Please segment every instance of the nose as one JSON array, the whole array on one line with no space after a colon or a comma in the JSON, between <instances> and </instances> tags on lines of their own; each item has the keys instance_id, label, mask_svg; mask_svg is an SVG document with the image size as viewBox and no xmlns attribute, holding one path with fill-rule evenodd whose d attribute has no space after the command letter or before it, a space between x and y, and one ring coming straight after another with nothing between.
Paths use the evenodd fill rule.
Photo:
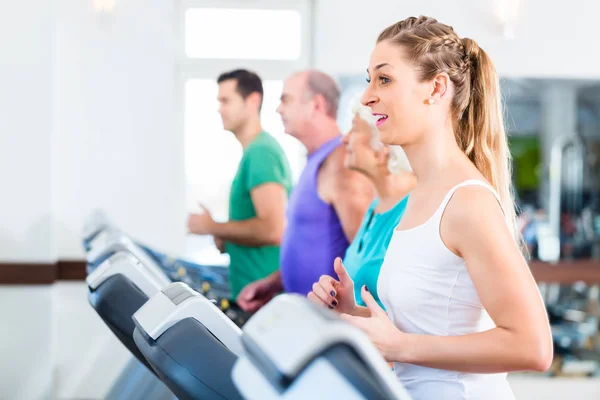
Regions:
<instances>
[{"instance_id":1,"label":"nose","mask_svg":"<svg viewBox=\"0 0 600 400\"><path fill-rule=\"evenodd\" d=\"M281 103L277 106L276 111L277 113L281 115L282 115L282 105Z\"/></svg>"},{"instance_id":2,"label":"nose","mask_svg":"<svg viewBox=\"0 0 600 400\"><path fill-rule=\"evenodd\" d=\"M374 92L370 84L365 90L361 98L361 103L366 106L372 107L374 105L378 102L378 99Z\"/></svg>"}]
</instances>

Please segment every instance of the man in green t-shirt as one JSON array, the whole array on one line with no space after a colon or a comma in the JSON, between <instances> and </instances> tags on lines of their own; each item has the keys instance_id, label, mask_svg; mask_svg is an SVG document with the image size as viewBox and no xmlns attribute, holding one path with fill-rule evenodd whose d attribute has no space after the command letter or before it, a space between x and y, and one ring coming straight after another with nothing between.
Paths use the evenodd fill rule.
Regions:
<instances>
[{"instance_id":1,"label":"man in green t-shirt","mask_svg":"<svg viewBox=\"0 0 600 400\"><path fill-rule=\"evenodd\" d=\"M232 300L236 299L241 289L250 283L268 276L279 268L279 245L284 229L285 210L292 183L290 167L286 156L278 141L262 129L260 121L260 113L263 97L263 89L261 80L255 73L245 70L236 70L222 74L218 79L219 89L218 100L220 104L219 112L225 129L231 131L243 146L243 154L236 175L232 183L229 204L229 221L225 223L216 223L207 210L202 214L189 215L188 226L190 232L201 235L213 235L217 246L222 251L226 251L230 256L229 278L232 292Z\"/></svg>"}]
</instances>

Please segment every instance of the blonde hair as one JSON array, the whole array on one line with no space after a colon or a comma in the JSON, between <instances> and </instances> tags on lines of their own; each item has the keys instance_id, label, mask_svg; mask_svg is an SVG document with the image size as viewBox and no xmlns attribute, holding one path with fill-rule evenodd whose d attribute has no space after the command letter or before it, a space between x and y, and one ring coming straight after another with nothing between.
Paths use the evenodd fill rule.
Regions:
<instances>
[{"instance_id":1,"label":"blonde hair","mask_svg":"<svg viewBox=\"0 0 600 400\"><path fill-rule=\"evenodd\" d=\"M516 240L522 245L521 236L517 228L511 176L511 157L508 146L504 125L500 94L499 79L493 63L487 54L472 39L459 37L450 26L443 24L432 18L422 16L418 18L411 17L390 26L379 35L377 42L388 41L403 47L410 61L416 65L420 72L421 81L433 79L439 73L447 73L454 87L454 97L451 104L451 111L454 117L454 129L456 141L461 149L498 193L510 228Z\"/></svg>"},{"instance_id":2,"label":"blonde hair","mask_svg":"<svg viewBox=\"0 0 600 400\"><path fill-rule=\"evenodd\" d=\"M401 146L395 145L384 145L379 138L379 134L376 123L377 119L373 114L371 108L362 104L358 101L352 106L352 114L357 116L369 125L371 129L371 139L370 144L375 151L381 151L385 148L388 148L389 155L387 165L388 170L392 175L397 175L404 170L412 171L412 169L405 153Z\"/></svg>"}]
</instances>

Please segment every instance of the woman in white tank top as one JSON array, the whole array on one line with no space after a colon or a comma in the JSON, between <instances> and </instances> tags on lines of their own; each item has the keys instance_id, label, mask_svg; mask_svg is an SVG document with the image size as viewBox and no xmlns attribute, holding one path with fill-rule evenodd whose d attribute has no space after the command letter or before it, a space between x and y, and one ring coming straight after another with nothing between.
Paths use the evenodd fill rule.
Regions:
<instances>
[{"instance_id":1,"label":"woman in white tank top","mask_svg":"<svg viewBox=\"0 0 600 400\"><path fill-rule=\"evenodd\" d=\"M510 159L503 124L498 77L489 56L472 40L459 38L452 28L429 17L407 19L390 26L382 32L372 53L369 68L369 83L362 100L379 119L378 126L382 143L403 146L418 181L411 193L405 213L390 242L378 280L378 293L388 313L381 309L364 286L361 293L367 307L357 307L352 296L353 284L338 259L334 265L339 280L326 280L313 291L324 303L334 305L344 319L363 330L388 361L394 362L394 371L415 400L464 399L501 400L514 398L505 377L507 372L524 370L543 371L549 368L553 356L552 341L544 304L520 249L510 188Z\"/></svg>"}]
</instances>

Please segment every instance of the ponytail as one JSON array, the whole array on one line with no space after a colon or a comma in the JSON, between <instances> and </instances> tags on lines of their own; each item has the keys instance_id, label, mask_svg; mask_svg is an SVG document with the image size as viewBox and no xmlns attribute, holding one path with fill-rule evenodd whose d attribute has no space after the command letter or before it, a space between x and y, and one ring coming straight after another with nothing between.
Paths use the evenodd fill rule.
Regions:
<instances>
[{"instance_id":1,"label":"ponytail","mask_svg":"<svg viewBox=\"0 0 600 400\"><path fill-rule=\"evenodd\" d=\"M512 162L505 131L499 80L495 67L486 52L481 49L476 42L466 37L463 42L469 68L470 81L466 84L470 86L470 95L468 105L458 120L458 125L455 129L457 143L482 174L489 182L499 195L506 218L513 235L518 242L522 240L516 221L516 212L512 188Z\"/></svg>"}]
</instances>

